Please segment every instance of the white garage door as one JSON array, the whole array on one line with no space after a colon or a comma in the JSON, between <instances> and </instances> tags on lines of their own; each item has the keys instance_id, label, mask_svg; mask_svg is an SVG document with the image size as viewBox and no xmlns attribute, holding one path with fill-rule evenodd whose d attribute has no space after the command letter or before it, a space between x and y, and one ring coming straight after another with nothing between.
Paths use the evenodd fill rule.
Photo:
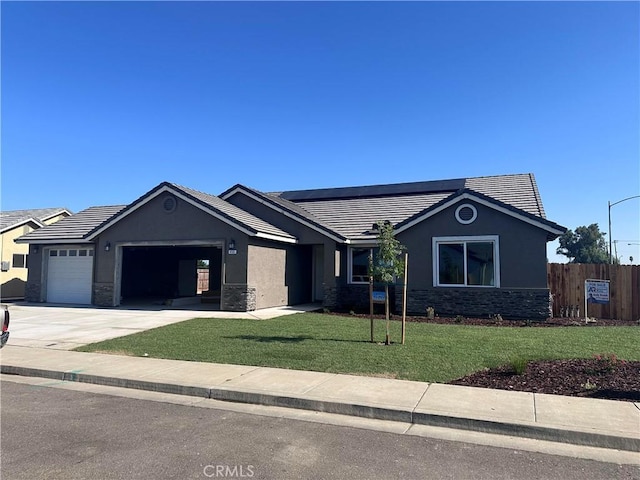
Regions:
<instances>
[{"instance_id":1,"label":"white garage door","mask_svg":"<svg viewBox=\"0 0 640 480\"><path fill-rule=\"evenodd\" d=\"M91 304L93 260L93 248L70 248L68 249L53 249L49 251L47 281L47 301L54 303Z\"/></svg>"}]
</instances>

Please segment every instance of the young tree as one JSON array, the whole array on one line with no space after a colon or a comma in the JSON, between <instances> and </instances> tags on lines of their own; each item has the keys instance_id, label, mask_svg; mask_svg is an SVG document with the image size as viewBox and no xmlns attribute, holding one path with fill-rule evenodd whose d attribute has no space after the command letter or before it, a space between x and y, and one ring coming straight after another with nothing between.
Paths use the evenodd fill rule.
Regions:
<instances>
[{"instance_id":1,"label":"young tree","mask_svg":"<svg viewBox=\"0 0 640 480\"><path fill-rule=\"evenodd\" d=\"M403 275L404 265L402 254L406 249L395 237L393 226L389 221L377 221L378 235L378 253L371 266L373 278L385 284L385 305L386 327L386 335L385 344L390 345L390 326L389 303L389 285L393 283L396 277Z\"/></svg>"},{"instance_id":2,"label":"young tree","mask_svg":"<svg viewBox=\"0 0 640 480\"><path fill-rule=\"evenodd\" d=\"M562 235L559 239L560 245L555 252L570 258L570 263L585 263L598 264L609 263L609 256L606 245L605 234L599 230L598 224L596 223L587 226L578 226L575 231L569 230Z\"/></svg>"}]
</instances>

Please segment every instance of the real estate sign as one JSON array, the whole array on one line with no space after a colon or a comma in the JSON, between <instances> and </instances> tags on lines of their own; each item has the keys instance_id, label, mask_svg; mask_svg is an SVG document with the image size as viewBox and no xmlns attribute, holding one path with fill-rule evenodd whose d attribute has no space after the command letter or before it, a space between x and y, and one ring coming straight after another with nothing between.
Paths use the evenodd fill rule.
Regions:
<instances>
[{"instance_id":1,"label":"real estate sign","mask_svg":"<svg viewBox=\"0 0 640 480\"><path fill-rule=\"evenodd\" d=\"M372 294L373 302L376 303L385 303L386 298L385 293L384 291L373 291Z\"/></svg>"},{"instance_id":2,"label":"real estate sign","mask_svg":"<svg viewBox=\"0 0 640 480\"><path fill-rule=\"evenodd\" d=\"M609 290L610 280L605 280L585 279L585 298L588 303L603 304L608 304L610 299L609 294Z\"/></svg>"}]
</instances>

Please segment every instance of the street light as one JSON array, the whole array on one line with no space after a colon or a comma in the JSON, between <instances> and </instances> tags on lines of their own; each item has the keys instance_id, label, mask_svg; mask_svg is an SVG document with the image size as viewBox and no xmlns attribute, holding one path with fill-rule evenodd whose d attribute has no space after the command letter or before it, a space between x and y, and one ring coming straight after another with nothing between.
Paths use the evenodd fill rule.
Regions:
<instances>
[{"instance_id":1,"label":"street light","mask_svg":"<svg viewBox=\"0 0 640 480\"><path fill-rule=\"evenodd\" d=\"M636 198L640 198L640 195L636 195L621 200L616 202L612 203L608 200L608 215L609 237L609 263L612 264L612 247L611 226L611 207L618 204L623 202L629 200Z\"/></svg>"}]
</instances>

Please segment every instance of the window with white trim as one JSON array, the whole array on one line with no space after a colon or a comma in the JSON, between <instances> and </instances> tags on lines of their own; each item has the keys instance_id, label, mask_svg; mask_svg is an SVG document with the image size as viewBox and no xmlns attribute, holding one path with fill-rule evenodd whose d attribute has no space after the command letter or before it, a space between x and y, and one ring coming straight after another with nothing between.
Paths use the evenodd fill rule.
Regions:
<instances>
[{"instance_id":1,"label":"window with white trim","mask_svg":"<svg viewBox=\"0 0 640 480\"><path fill-rule=\"evenodd\" d=\"M498 236L468 236L463 237L433 237L433 253L434 263L433 280L435 286L478 287L499 287L499 245Z\"/></svg>"},{"instance_id":2,"label":"window with white trim","mask_svg":"<svg viewBox=\"0 0 640 480\"><path fill-rule=\"evenodd\" d=\"M356 284L360 284L369 283L369 256L373 253L374 257L379 249L376 247L350 247L349 250L348 261L349 283Z\"/></svg>"},{"instance_id":3,"label":"window with white trim","mask_svg":"<svg viewBox=\"0 0 640 480\"><path fill-rule=\"evenodd\" d=\"M12 263L13 267L16 268L26 268L26 257L28 257L24 254L13 254Z\"/></svg>"}]
</instances>

